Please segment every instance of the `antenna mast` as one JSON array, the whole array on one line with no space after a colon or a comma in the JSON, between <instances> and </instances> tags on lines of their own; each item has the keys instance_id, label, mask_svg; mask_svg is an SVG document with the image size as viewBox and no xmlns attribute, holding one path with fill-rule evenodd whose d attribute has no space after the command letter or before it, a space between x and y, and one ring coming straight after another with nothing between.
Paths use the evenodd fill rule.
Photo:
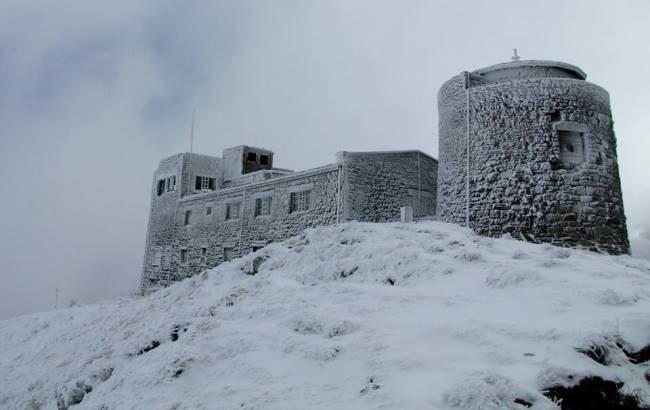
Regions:
<instances>
[{"instance_id":1,"label":"antenna mast","mask_svg":"<svg viewBox=\"0 0 650 410\"><path fill-rule=\"evenodd\" d=\"M189 173L188 190L188 196L191 192L191 187L193 182L192 179L192 165L193 143L194 138L195 116L195 112L196 110L194 108L192 115L191 129L190 138L190 147L189 166L188 175Z\"/></svg>"}]
</instances>

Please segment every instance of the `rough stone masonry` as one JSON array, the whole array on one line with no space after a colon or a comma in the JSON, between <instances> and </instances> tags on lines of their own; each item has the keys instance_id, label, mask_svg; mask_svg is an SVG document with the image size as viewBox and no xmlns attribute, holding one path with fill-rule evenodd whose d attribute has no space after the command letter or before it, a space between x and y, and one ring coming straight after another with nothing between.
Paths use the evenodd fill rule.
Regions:
<instances>
[{"instance_id":1,"label":"rough stone masonry","mask_svg":"<svg viewBox=\"0 0 650 410\"><path fill-rule=\"evenodd\" d=\"M276 241L283 240L298 234L307 228L347 221L387 222L400 220L400 207L411 206L416 217L432 217L435 213L437 160L419 151L371 152L339 152L336 163L300 172L273 168L273 151L247 146L225 149L222 158L188 153L178 154L162 160L154 174L150 215L142 276L142 291L147 292L185 278Z\"/></svg>"},{"instance_id":2,"label":"rough stone masonry","mask_svg":"<svg viewBox=\"0 0 650 410\"><path fill-rule=\"evenodd\" d=\"M468 226L480 234L492 236L507 234L529 241L580 247L617 254L630 252L616 154L616 144L608 94L603 88L585 81L586 75L578 67L554 61L515 61L459 74L443 84L438 94L440 162L419 151L369 152L339 152L336 163L296 173L273 167L273 151L243 145L224 150L222 157L183 153L162 160L154 174L151 207L143 265L142 292L148 292L300 232L306 228L346 221L386 222L400 220L400 207L411 207L416 218L436 216L439 220Z\"/></svg>"},{"instance_id":3,"label":"rough stone masonry","mask_svg":"<svg viewBox=\"0 0 650 410\"><path fill-rule=\"evenodd\" d=\"M438 219L464 225L483 235L500 236L507 233L533 242L546 242L562 246L579 246L615 254L629 253L629 247L616 152L616 144L608 93L600 87L585 81L586 74L576 67L565 63L549 61L515 61L459 74L443 84L438 94L439 130Z\"/></svg>"}]
</instances>

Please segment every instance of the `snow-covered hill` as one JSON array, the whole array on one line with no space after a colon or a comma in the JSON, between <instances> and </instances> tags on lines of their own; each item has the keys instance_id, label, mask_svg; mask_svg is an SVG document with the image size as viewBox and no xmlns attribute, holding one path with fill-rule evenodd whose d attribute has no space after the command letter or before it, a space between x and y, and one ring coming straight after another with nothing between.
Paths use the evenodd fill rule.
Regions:
<instances>
[{"instance_id":1,"label":"snow-covered hill","mask_svg":"<svg viewBox=\"0 0 650 410\"><path fill-rule=\"evenodd\" d=\"M650 344L650 262L625 256L615 257L503 239L484 238L452 225L431 222L414 224L346 224L309 230L304 235L276 244L141 299L126 299L27 316L0 322L0 409L51 409L81 401L72 409L485 409L549 409L560 408L539 392L555 386L580 386L588 393L590 386L608 387L607 381L619 382L612 393L631 394L650 402L650 387L645 375L649 364L644 347ZM565 407L580 390L555 387L556 400L564 393Z\"/></svg>"}]
</instances>

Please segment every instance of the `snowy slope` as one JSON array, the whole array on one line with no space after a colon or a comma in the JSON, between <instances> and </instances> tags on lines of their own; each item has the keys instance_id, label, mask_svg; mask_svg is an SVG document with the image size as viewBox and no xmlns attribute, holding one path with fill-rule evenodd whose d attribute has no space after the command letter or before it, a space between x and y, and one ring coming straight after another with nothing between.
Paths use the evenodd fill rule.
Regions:
<instances>
[{"instance_id":1,"label":"snowy slope","mask_svg":"<svg viewBox=\"0 0 650 410\"><path fill-rule=\"evenodd\" d=\"M447 224L430 222L414 224L346 224L309 230L300 237L278 243L141 299L124 299L0 321L0 409L49 409L84 398L72 409L446 409L525 409L516 398L533 404L533 410L558 408L538 391L553 384L571 385L586 374L624 382L626 391L650 395L650 386L643 376L649 364L630 364L624 357L612 355L614 365L604 366L575 350L617 336L637 350L650 343L650 262L627 257L615 257L503 239L480 238L468 230Z\"/></svg>"}]
</instances>

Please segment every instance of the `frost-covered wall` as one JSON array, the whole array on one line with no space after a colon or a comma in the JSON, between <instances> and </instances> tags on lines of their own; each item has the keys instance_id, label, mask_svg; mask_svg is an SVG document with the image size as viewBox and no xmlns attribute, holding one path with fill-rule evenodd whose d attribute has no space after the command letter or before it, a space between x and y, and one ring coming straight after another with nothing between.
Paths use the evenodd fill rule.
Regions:
<instances>
[{"instance_id":1,"label":"frost-covered wall","mask_svg":"<svg viewBox=\"0 0 650 410\"><path fill-rule=\"evenodd\" d=\"M375 222L395 221L400 219L400 207L411 206L415 217L419 217L435 215L436 198L437 160L419 151L400 151L398 152L342 152L338 155L343 171L342 177L344 182L342 194L344 205L342 219Z\"/></svg>"},{"instance_id":2,"label":"frost-covered wall","mask_svg":"<svg viewBox=\"0 0 650 410\"><path fill-rule=\"evenodd\" d=\"M433 216L435 211L435 204L437 161L420 151L400 151L396 152L360 153L340 152L337 163L296 173L285 171L259 171L243 175L222 187L219 158L204 156L199 157L192 156L192 175L216 176L220 182L217 191L201 193L194 192L190 177L189 154L181 154L162 161L154 176L151 213L144 261L142 285L143 291L169 284L217 265L232 257L240 256L272 242L283 240L298 234L307 228L330 224L345 220L374 221L378 222L399 220L400 206L413 206L416 216ZM179 175L183 174L182 184L174 191L157 195L156 181L171 175ZM306 209L292 209L292 193L295 201L299 197Z\"/></svg>"},{"instance_id":3,"label":"frost-covered wall","mask_svg":"<svg viewBox=\"0 0 650 410\"><path fill-rule=\"evenodd\" d=\"M567 246L580 246L612 253L629 253L629 248L617 161L616 146L608 94L605 90L584 80L584 74L576 68L571 79L571 67L562 63L542 62L512 62L517 71L499 70L498 75L486 75L486 70L462 74L445 83L439 92L440 142L440 169L438 181L438 215L441 220L464 224L469 217L469 226L478 233L493 236L509 233L531 240ZM560 65L561 70L541 70L539 65ZM526 71L526 63L532 64L530 72Z\"/></svg>"}]
</instances>

